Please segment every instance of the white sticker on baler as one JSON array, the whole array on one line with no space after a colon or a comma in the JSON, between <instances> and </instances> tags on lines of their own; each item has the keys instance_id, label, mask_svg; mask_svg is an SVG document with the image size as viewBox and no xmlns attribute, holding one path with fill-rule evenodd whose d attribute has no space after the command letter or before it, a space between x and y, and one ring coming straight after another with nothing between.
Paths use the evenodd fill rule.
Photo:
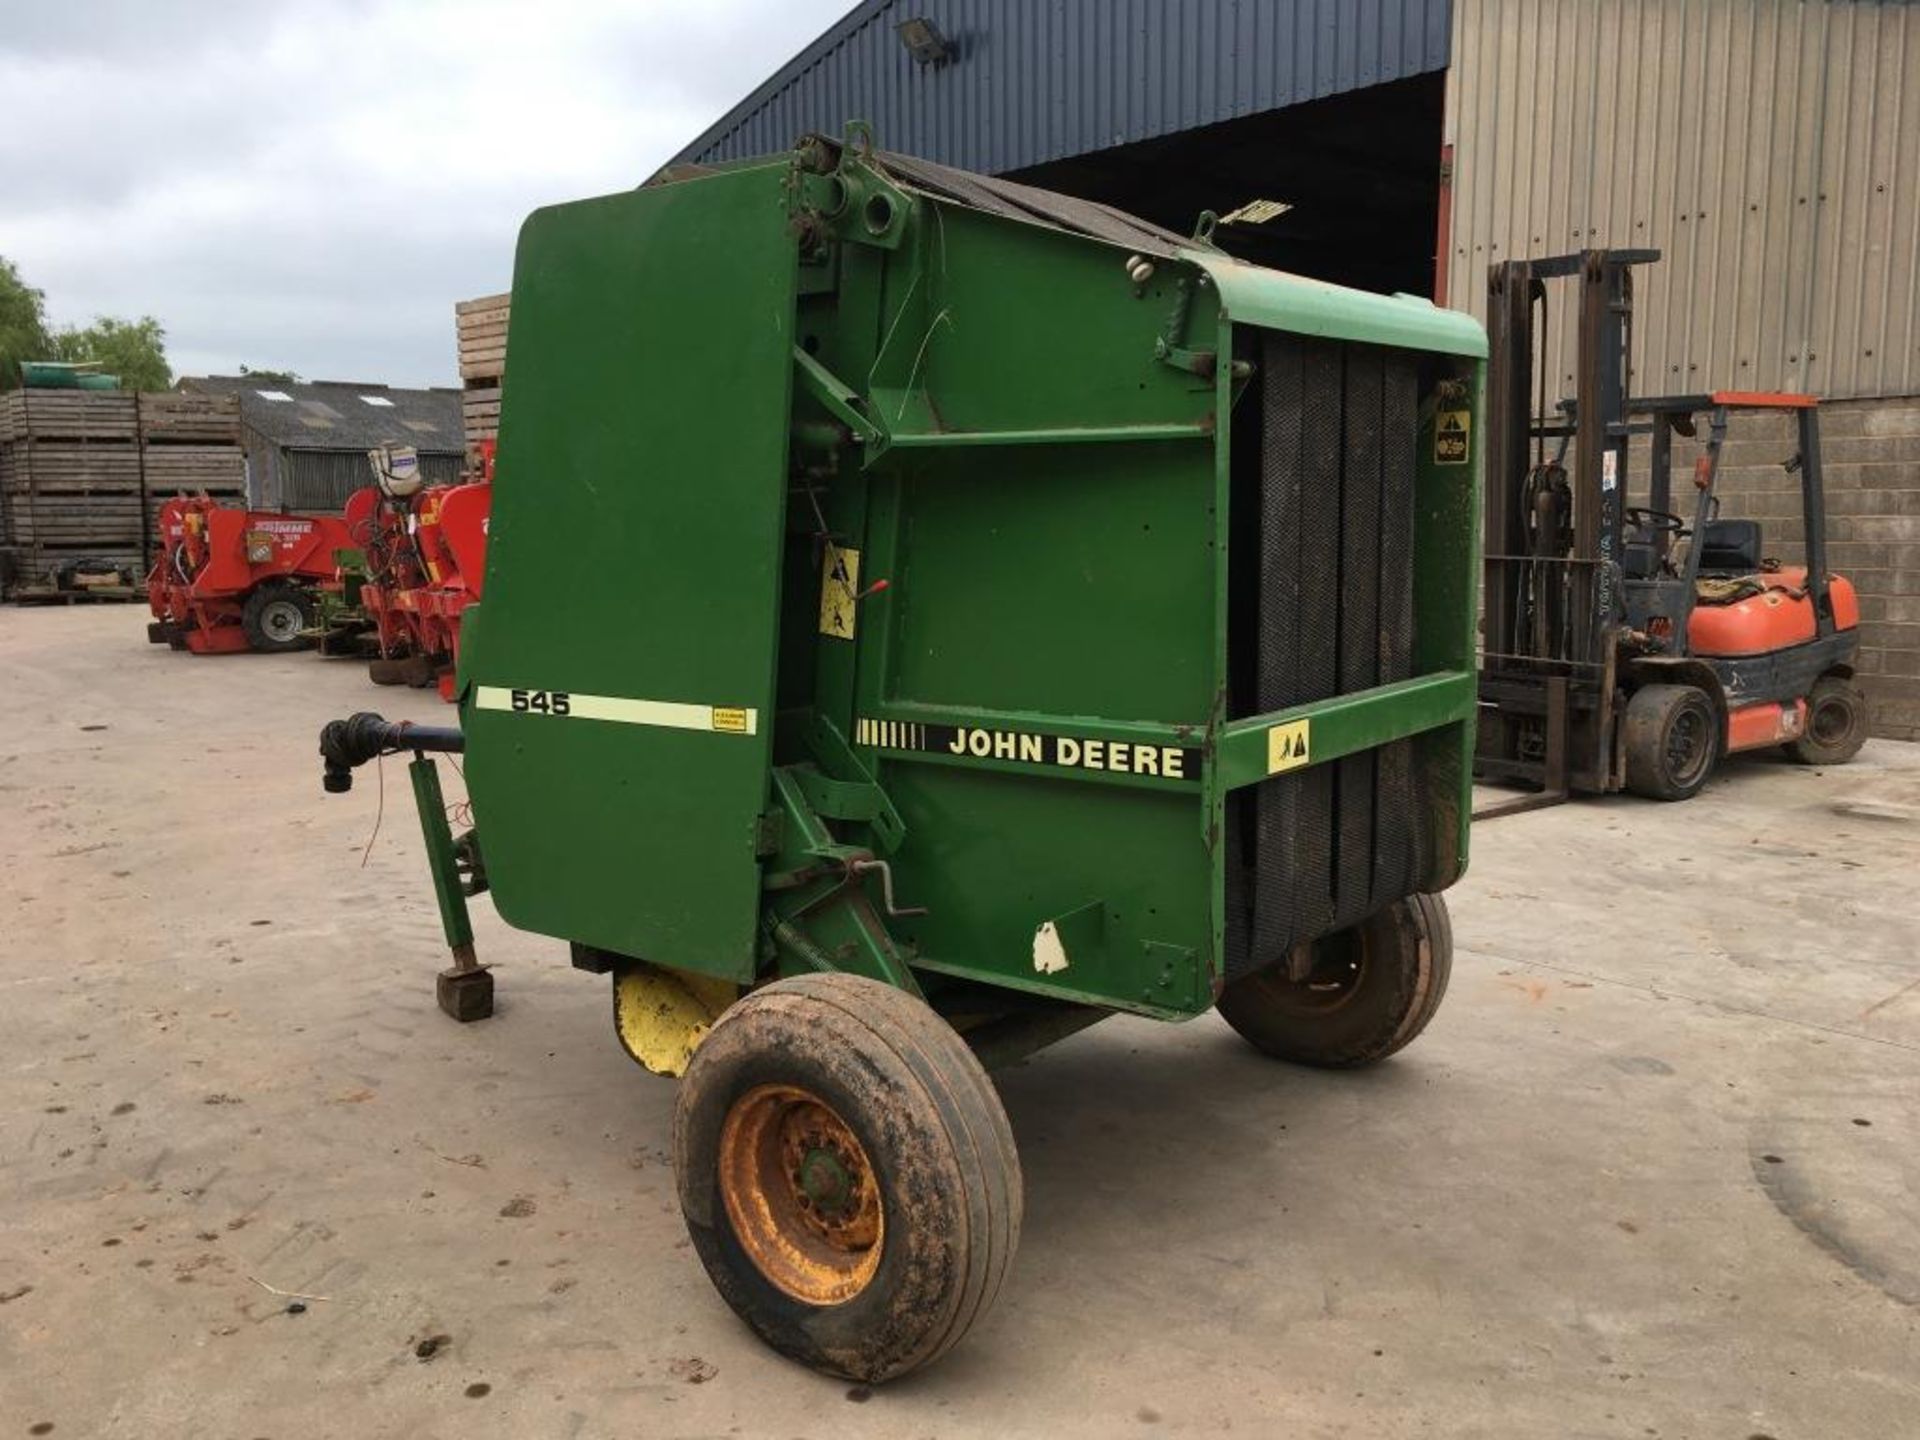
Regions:
<instances>
[{"instance_id":1,"label":"white sticker on baler","mask_svg":"<svg viewBox=\"0 0 1920 1440\"><path fill-rule=\"evenodd\" d=\"M584 719L718 733L752 735L757 733L758 711L751 707L721 706L594 695L571 691L525 689L480 685L476 690L476 705L480 709L572 719Z\"/></svg>"},{"instance_id":2,"label":"white sticker on baler","mask_svg":"<svg viewBox=\"0 0 1920 1440\"><path fill-rule=\"evenodd\" d=\"M1040 974L1053 974L1066 970L1070 964L1063 942L1053 921L1049 920L1041 924L1036 931L1032 948L1034 969Z\"/></svg>"}]
</instances>

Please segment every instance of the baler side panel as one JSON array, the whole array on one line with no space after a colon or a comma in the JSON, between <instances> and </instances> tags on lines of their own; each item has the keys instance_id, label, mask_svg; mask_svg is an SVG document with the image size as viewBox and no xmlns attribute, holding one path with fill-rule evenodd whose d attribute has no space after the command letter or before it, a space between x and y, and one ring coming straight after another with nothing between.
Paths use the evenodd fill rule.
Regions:
<instances>
[{"instance_id":1,"label":"baler side panel","mask_svg":"<svg viewBox=\"0 0 1920 1440\"><path fill-rule=\"evenodd\" d=\"M514 481L493 497L481 624L469 631L461 704L475 817L485 830L495 904L510 924L664 965L746 981L755 971L761 876L755 841L769 793L797 265L781 199L786 166L773 164L537 212L521 232L513 292L515 381L504 402L499 465Z\"/></svg>"},{"instance_id":2,"label":"baler side panel","mask_svg":"<svg viewBox=\"0 0 1920 1440\"><path fill-rule=\"evenodd\" d=\"M1203 979L1209 944L1201 753L1213 682L1206 636L1212 615L1212 446L1193 441L1124 445L1067 445L1006 451L989 470L970 452L927 455L880 484L873 520L892 531L873 551L890 557L895 583L884 662L872 664L876 690L861 716L892 726L880 752L883 783L905 818L909 842L894 862L899 890L930 913L895 925L931 967L999 983L1048 985L1138 1008L1189 1014L1212 1001ZM1053 922L1068 968L1049 972L1035 934Z\"/></svg>"},{"instance_id":3,"label":"baler side panel","mask_svg":"<svg viewBox=\"0 0 1920 1440\"><path fill-rule=\"evenodd\" d=\"M857 678L848 733L905 819L907 843L891 858L899 897L928 913L888 921L923 970L1166 1015L1196 1014L1212 1002L1202 749L1219 679L1213 666L1215 383L1155 356L1177 307L1191 317L1179 340L1215 334L1214 304L1191 267L1167 260L1144 283L1130 281L1125 250L958 207L926 201L919 216L920 271L890 274L875 397L896 447L867 473L861 577L890 587L860 607ZM841 313L860 300L843 281ZM828 344L822 355L859 373Z\"/></svg>"}]
</instances>

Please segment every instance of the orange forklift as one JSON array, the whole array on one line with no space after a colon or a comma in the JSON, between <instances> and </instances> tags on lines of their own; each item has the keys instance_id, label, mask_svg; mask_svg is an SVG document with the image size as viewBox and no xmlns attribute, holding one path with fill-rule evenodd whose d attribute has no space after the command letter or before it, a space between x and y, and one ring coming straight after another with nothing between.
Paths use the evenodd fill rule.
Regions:
<instances>
[{"instance_id":1,"label":"orange forklift","mask_svg":"<svg viewBox=\"0 0 1920 1440\"><path fill-rule=\"evenodd\" d=\"M1649 398L1631 396L1632 268L1659 259L1655 250L1592 250L1569 255L1496 264L1490 278L1483 641L1476 775L1536 790L1478 813L1478 818L1556 803L1575 793L1629 792L1665 801L1691 798L1726 754L1777 745L1803 764L1841 763L1857 753L1868 733L1865 699L1853 680L1859 610L1853 585L1827 571L1817 400L1807 395L1723 391ZM1788 566L1768 557L1759 521L1720 517L1716 487L1730 416L1766 410L1790 416L1794 440L1782 462L1800 480L1805 563ZM1547 282L1560 278L1578 284L1575 395L1548 414L1539 337L1546 329ZM1673 494L1674 437L1700 441L1689 514ZM1649 440L1645 505L1630 504L1629 449L1639 435Z\"/></svg>"}]
</instances>

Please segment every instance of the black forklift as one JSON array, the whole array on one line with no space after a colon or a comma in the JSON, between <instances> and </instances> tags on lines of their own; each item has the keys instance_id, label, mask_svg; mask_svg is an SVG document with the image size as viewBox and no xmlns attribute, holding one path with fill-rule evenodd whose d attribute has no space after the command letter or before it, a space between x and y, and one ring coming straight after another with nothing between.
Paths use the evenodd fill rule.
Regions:
<instances>
[{"instance_id":1,"label":"black forklift","mask_svg":"<svg viewBox=\"0 0 1920 1440\"><path fill-rule=\"evenodd\" d=\"M1661 801L1690 798L1726 753L1777 745L1804 763L1840 763L1856 754L1867 734L1866 700L1852 680L1859 610L1852 585L1827 570L1817 400L1808 395L1727 391L1640 398L1630 388L1634 268L1659 260L1657 249L1596 250L1495 264L1490 273L1483 637L1476 775L1533 790L1477 813L1476 819L1622 789ZM1792 442L1782 464L1798 476L1804 516L1804 564L1784 565L1767 555L1759 521L1720 517L1716 485L1731 416L1764 411L1787 415ZM1541 341L1546 332L1548 282L1577 285L1574 394L1549 411ZM1681 513L1673 484L1675 437L1699 444L1689 513ZM1629 449L1637 435L1649 439L1645 504L1630 504Z\"/></svg>"}]
</instances>

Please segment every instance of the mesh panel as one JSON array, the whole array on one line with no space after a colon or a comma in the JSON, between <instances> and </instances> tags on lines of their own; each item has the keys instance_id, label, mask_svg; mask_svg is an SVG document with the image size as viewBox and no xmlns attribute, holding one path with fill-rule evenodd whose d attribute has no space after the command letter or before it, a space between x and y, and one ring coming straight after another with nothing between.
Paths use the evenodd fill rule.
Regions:
<instances>
[{"instance_id":1,"label":"mesh panel","mask_svg":"<svg viewBox=\"0 0 1920 1440\"><path fill-rule=\"evenodd\" d=\"M1412 359L1398 352L1264 334L1260 365L1258 529L1261 582L1254 615L1234 624L1231 643L1256 646L1250 713L1264 713L1409 677L1412 651L1413 486L1417 429L1417 377ZM1264 782L1233 797L1229 811L1227 961L1228 978L1277 962L1296 942L1346 927L1407 892L1416 869L1417 837L1411 742L1398 743Z\"/></svg>"}]
</instances>

